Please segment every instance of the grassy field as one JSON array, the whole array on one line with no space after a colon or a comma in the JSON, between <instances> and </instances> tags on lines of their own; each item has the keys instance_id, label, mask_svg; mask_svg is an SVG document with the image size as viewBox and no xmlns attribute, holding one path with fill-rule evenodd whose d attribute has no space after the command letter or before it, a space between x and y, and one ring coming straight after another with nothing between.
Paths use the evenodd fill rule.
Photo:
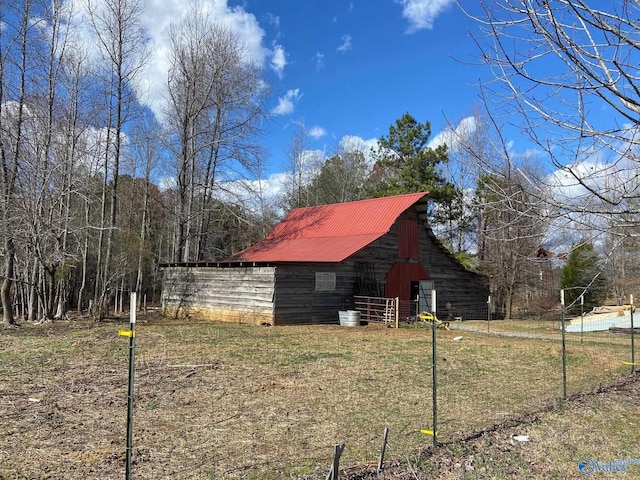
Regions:
<instances>
[{"instance_id":1,"label":"grassy field","mask_svg":"<svg viewBox=\"0 0 640 480\"><path fill-rule=\"evenodd\" d=\"M169 321L152 315L139 318L136 357L133 473L135 479L275 479L288 478L325 479L335 443L347 444L341 461L345 478L382 478L369 473L377 458L384 428L390 428L386 475L390 478L510 478L530 474L538 478L580 478L576 464L583 456L601 460L640 458L640 400L638 382L628 376L628 336L591 335L582 344L577 336L568 336L568 389L572 399L563 402L561 345L557 339L507 337L467 331L438 331L438 424L440 447L431 449L432 438L419 432L432 427L431 331L424 328L389 329L377 325L355 328L334 326L272 327ZM128 340L117 333L128 325L125 320L102 322L72 321L0 330L0 479L112 479L124 477L128 359ZM529 435L531 442L515 442L512 435ZM640 479L640 464L632 468Z\"/></svg>"}]
</instances>

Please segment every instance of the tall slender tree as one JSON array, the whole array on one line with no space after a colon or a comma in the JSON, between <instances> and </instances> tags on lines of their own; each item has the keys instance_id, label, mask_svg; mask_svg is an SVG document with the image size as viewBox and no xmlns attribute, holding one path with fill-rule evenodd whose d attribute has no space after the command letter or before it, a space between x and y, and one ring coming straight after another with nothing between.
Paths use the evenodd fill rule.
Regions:
<instances>
[{"instance_id":1,"label":"tall slender tree","mask_svg":"<svg viewBox=\"0 0 640 480\"><path fill-rule=\"evenodd\" d=\"M169 130L171 153L175 160L176 186L174 261L186 261L202 259L209 255L208 249L212 233L215 228L215 217L223 213L220 209L221 204L216 197L231 193L223 187L228 181L241 179L261 158L262 152L256 142L266 115L265 103L268 93L259 68L249 58L244 46L237 36L227 28L217 23L199 5L194 5L182 21L171 27L171 54L168 87L169 104L166 118Z\"/></svg>"},{"instance_id":2,"label":"tall slender tree","mask_svg":"<svg viewBox=\"0 0 640 480\"><path fill-rule=\"evenodd\" d=\"M87 9L102 59L106 110L103 127L105 133L103 154L104 168L104 179L103 212L108 208L108 217L100 232L106 232L106 246L100 267L101 271L96 283L94 303L100 316L104 313L105 303L117 277L111 267L111 260L117 224L118 198L118 184L126 125L131 119L131 115L135 110L135 85L147 59L147 42L142 26L143 0L87 0ZM101 255L102 243L99 250Z\"/></svg>"},{"instance_id":3,"label":"tall slender tree","mask_svg":"<svg viewBox=\"0 0 640 480\"><path fill-rule=\"evenodd\" d=\"M511 318L518 293L524 291L528 282L535 278L530 269L535 264L536 254L546 232L546 227L542 213L542 206L530 192L531 188L525 175L519 170L508 166L503 171L494 173L481 179L476 195L477 215L481 226L479 242L483 249L480 258L479 270L489 276L492 295L496 304L504 314L505 319Z\"/></svg>"},{"instance_id":4,"label":"tall slender tree","mask_svg":"<svg viewBox=\"0 0 640 480\"><path fill-rule=\"evenodd\" d=\"M0 19L3 26L0 30L0 139L0 198L2 249L4 261L0 294L3 310L3 323L15 323L14 310L11 296L15 278L16 236L21 229L19 213L16 209L18 196L17 185L21 164L25 156L24 141L27 110L26 106L27 98L30 40L31 29L35 28L31 22L33 2L27 0L18 4L4 5L0 12Z\"/></svg>"},{"instance_id":5,"label":"tall slender tree","mask_svg":"<svg viewBox=\"0 0 640 480\"><path fill-rule=\"evenodd\" d=\"M477 257L481 255L481 247L478 243L476 211L473 204L474 192L483 175L489 175L498 163L497 157L501 157L500 149L496 148L492 125L485 111L476 105L471 115L464 117L456 124L450 124L440 136L447 147L449 162L443 167L446 177L456 188L457 192L445 208L444 224L440 232L441 238L466 266L477 265Z\"/></svg>"}]
</instances>

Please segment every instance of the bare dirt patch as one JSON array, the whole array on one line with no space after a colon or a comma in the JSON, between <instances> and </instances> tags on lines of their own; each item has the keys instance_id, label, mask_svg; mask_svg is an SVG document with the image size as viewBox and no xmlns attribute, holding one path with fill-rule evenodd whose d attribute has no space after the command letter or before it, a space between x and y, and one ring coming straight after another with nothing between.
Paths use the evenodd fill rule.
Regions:
<instances>
[{"instance_id":1,"label":"bare dirt patch","mask_svg":"<svg viewBox=\"0 0 640 480\"><path fill-rule=\"evenodd\" d=\"M431 420L431 332L419 329L389 329L373 325L357 328L329 326L275 328L195 322L174 322L151 316L139 318L136 358L133 476L138 479L289 478L325 478L335 443L347 444L342 462L345 478L371 478L384 427L389 426L390 436L385 473L378 478L421 478L435 474L440 478L508 477L516 471L575 471L583 449L563 436L569 426L561 420L569 417L583 443L594 422L614 419L622 424L638 412L637 383L584 398L602 399L602 404L581 398L558 403L561 390L558 344L547 340L506 338L466 332L462 341L453 340L460 332L438 331L439 409L442 447L430 448L431 438L419 433ZM127 321L96 323L73 321L6 329L0 333L0 479L106 479L123 477L128 363L128 342L116 333ZM570 386L572 393L614 382L620 375L625 352L619 344L571 345ZM613 433L607 447L583 453L597 455L632 455L638 438L625 447ZM512 443L515 431L532 436L527 444ZM533 421L513 421L535 413ZM556 445L554 461L549 458L551 445Z\"/></svg>"}]
</instances>

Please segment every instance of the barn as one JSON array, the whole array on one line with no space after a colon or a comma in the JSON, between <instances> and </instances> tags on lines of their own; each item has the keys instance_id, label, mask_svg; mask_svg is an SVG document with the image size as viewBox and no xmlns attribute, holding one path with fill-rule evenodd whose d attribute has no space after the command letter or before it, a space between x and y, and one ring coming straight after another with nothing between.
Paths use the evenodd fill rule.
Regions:
<instances>
[{"instance_id":1,"label":"barn","mask_svg":"<svg viewBox=\"0 0 640 480\"><path fill-rule=\"evenodd\" d=\"M248 323L278 325L336 323L339 311L355 309L360 298L396 298L401 317L429 307L431 287L437 291L437 312L447 311L459 318L486 318L488 287L485 276L465 269L435 237L427 222L428 193L422 192L389 197L294 209L263 240L238 253L228 261L218 262L161 265L163 272L163 312L168 316L201 318Z\"/></svg>"}]
</instances>

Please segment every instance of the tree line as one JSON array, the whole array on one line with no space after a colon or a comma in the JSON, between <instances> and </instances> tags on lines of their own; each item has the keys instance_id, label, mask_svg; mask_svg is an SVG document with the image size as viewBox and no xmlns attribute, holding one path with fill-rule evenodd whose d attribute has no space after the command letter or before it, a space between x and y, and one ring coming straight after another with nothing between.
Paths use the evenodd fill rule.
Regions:
<instances>
[{"instance_id":1,"label":"tree line","mask_svg":"<svg viewBox=\"0 0 640 480\"><path fill-rule=\"evenodd\" d=\"M487 274L496 306L509 318L516 306L551 306L556 304L562 263L557 255L539 254L549 242L575 246L575 252L593 252L589 244L608 254L588 261L591 279L565 274L586 291L606 278L615 279L606 293L622 301L632 287L635 215L633 194L616 203L615 189L595 190L593 180L568 170L594 201L577 203L554 194L548 173L533 161L515 156L502 136L502 128L487 101L475 108L471 115L448 130L448 140L432 146L431 125L407 113L394 121L373 150L341 144L332 154L316 158L307 147L304 123L298 126L289 144L285 191L276 199L265 196L260 180L267 161L261 141L270 93L260 68L249 60L240 38L193 6L185 17L171 25L169 66L162 112L153 114L140 100L144 69L150 57L141 22L143 0L87 0L84 12L61 0L22 0L0 8L0 253L2 260L0 295L4 322L61 318L72 308L103 319L118 298L133 290L157 300L160 286L159 263L222 260L265 236L280 216L292 208L419 191L430 191L429 221L438 238L465 266ZM514 82L518 67L505 48L482 57L501 66L505 83ZM486 25L504 26L497 9L513 14L506 5L486 5ZM585 227L571 238L556 238L568 221ZM555 149L546 148L558 166L565 165ZM624 158L636 161L631 148ZM516 12L526 16L537 10Z\"/></svg>"},{"instance_id":2,"label":"tree line","mask_svg":"<svg viewBox=\"0 0 640 480\"><path fill-rule=\"evenodd\" d=\"M135 290L153 296L159 290L158 263L162 261L195 261L224 257L260 236L267 213L244 209L225 186L238 170L259 176L263 155L257 139L267 112L264 104L269 95L257 66L248 61L239 38L193 6L188 16L170 27L171 55L163 113L155 116L140 100L143 73L150 55L141 21L144 5L141 0L88 0L82 12L74 2L25 0L1 6L0 13L0 229L2 261L1 290L3 321L11 324L18 316L33 320L63 317L69 308L88 310L98 319L105 315L119 292ZM157 171L174 180L170 186L161 189Z\"/></svg>"}]
</instances>

